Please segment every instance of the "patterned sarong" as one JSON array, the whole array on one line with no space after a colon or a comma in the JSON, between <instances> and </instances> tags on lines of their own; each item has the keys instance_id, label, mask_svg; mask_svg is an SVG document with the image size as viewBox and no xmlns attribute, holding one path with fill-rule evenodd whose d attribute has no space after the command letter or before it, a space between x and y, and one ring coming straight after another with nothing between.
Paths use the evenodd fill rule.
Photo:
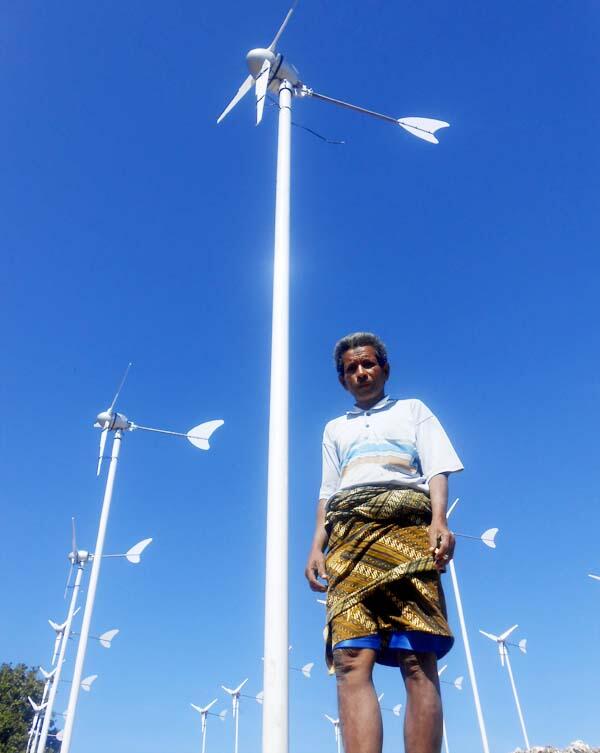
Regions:
<instances>
[{"instance_id":1,"label":"patterned sarong","mask_svg":"<svg viewBox=\"0 0 600 753\"><path fill-rule=\"evenodd\" d=\"M447 622L444 597L439 576L429 549L428 526L431 521L431 503L426 494L415 489L366 486L340 491L328 501L325 525L329 535L326 563L328 577L326 641L326 656L329 669L333 672L333 647L340 641L370 635L381 635L383 647L392 633L412 631L453 639Z\"/></svg>"}]
</instances>

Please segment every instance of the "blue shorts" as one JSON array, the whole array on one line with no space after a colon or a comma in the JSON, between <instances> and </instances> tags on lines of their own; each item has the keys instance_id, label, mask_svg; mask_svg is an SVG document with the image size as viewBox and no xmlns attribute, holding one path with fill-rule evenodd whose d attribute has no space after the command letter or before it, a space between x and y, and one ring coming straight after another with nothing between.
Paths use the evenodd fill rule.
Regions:
<instances>
[{"instance_id":1,"label":"blue shorts","mask_svg":"<svg viewBox=\"0 0 600 753\"><path fill-rule=\"evenodd\" d=\"M332 646L334 651L339 648L367 648L374 649L377 653L376 663L389 666L399 666L394 652L399 649L420 653L426 653L431 652L435 653L438 660L447 654L453 646L454 638L449 636L444 636L418 631L392 632L389 639L382 650L382 637L378 634L374 634L341 641Z\"/></svg>"}]
</instances>

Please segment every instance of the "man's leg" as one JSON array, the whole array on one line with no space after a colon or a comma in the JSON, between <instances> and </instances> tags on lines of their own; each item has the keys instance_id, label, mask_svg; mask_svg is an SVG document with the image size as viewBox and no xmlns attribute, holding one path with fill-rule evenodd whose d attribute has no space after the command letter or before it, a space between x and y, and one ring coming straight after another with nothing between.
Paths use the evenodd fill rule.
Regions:
<instances>
[{"instance_id":1,"label":"man's leg","mask_svg":"<svg viewBox=\"0 0 600 753\"><path fill-rule=\"evenodd\" d=\"M339 711L345 753L381 753L383 736L380 707L372 681L372 671L375 660L375 651L371 649L342 648L333 650L334 664L336 673Z\"/></svg>"},{"instance_id":2,"label":"man's leg","mask_svg":"<svg viewBox=\"0 0 600 753\"><path fill-rule=\"evenodd\" d=\"M404 731L405 753L440 753L442 738L442 709L437 668L437 660L434 653L414 653L410 651L398 650L398 662L405 684L407 696Z\"/></svg>"}]
</instances>

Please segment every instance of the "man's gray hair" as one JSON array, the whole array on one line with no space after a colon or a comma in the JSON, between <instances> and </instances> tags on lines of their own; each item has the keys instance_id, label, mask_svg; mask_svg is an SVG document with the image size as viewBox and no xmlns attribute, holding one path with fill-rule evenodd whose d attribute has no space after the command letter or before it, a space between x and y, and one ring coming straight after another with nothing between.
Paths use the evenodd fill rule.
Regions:
<instances>
[{"instance_id":1,"label":"man's gray hair","mask_svg":"<svg viewBox=\"0 0 600 753\"><path fill-rule=\"evenodd\" d=\"M334 359L339 376L343 376L344 371L343 366L343 355L346 351L363 346L372 346L375 350L378 363L382 367L388 363L387 349L382 340L373 333L365 332L355 332L340 339L336 344L334 350Z\"/></svg>"}]
</instances>

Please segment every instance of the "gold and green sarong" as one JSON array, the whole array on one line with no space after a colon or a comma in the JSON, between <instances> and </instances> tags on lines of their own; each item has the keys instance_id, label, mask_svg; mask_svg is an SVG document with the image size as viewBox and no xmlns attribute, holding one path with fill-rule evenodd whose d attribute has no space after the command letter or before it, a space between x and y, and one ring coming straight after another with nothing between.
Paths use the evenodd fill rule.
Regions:
<instances>
[{"instance_id":1,"label":"gold and green sarong","mask_svg":"<svg viewBox=\"0 0 600 753\"><path fill-rule=\"evenodd\" d=\"M361 486L338 492L328 501L325 523L329 537L326 564L328 578L326 640L326 655L328 667L333 672L333 648L351 646L373 647L377 652L377 662L395 666L395 650L434 651L439 659L449 651L454 640L447 622L444 596L439 576L429 549L428 526L431 521L431 504L427 494L414 489L377 486Z\"/></svg>"}]
</instances>

